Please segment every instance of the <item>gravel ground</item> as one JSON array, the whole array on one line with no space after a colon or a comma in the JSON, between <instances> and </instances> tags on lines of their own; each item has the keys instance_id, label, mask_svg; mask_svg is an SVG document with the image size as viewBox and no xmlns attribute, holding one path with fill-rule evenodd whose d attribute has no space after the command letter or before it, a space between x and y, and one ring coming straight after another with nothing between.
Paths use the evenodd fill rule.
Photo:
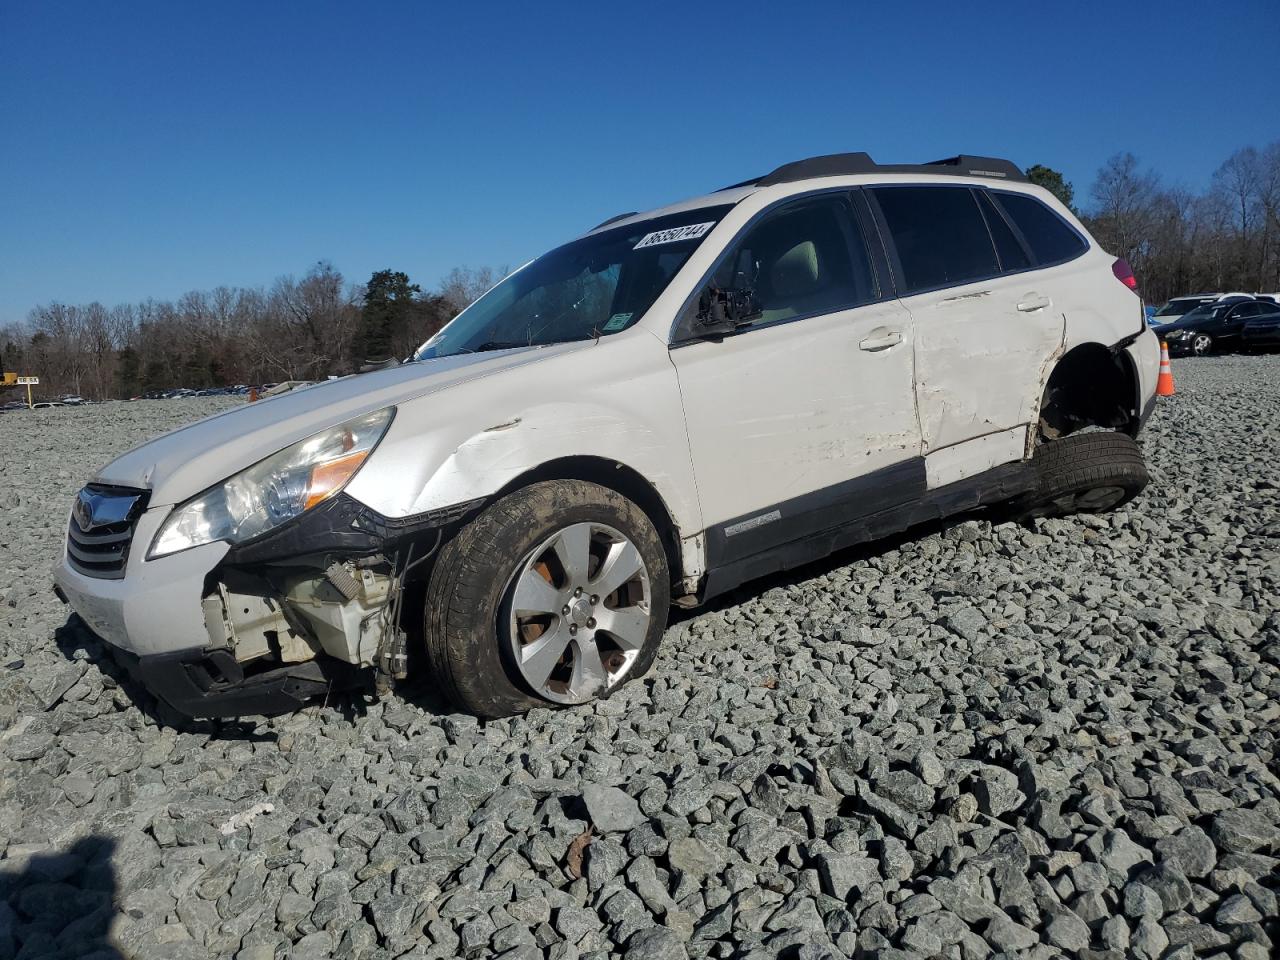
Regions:
<instances>
[{"instance_id":1,"label":"gravel ground","mask_svg":"<svg viewBox=\"0 0 1280 960\"><path fill-rule=\"evenodd\" d=\"M0 416L0 881L0 957L362 957L668 958L914 956L1268 957L1279 934L1280 781L1275 777L1280 713L1280 357L1189 360L1175 364L1180 395L1161 404L1144 438L1154 480L1148 492L1116 515L1018 526L971 520L773 578L673 624L652 675L596 707L485 723L446 711L426 690L370 707L347 701L260 723L176 725L133 687L49 592L48 567L59 551L70 498L95 467L129 445L226 402L143 402Z\"/></svg>"}]
</instances>

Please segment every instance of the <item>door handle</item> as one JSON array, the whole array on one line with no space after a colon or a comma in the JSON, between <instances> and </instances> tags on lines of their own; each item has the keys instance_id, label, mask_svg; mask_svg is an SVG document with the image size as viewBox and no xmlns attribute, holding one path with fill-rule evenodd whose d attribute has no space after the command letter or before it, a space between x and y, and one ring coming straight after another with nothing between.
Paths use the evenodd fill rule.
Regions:
<instances>
[{"instance_id":1,"label":"door handle","mask_svg":"<svg viewBox=\"0 0 1280 960\"><path fill-rule=\"evenodd\" d=\"M883 327L879 327L872 331L870 335L859 342L859 348L864 351L873 352L883 350L901 343L902 337L899 331Z\"/></svg>"},{"instance_id":2,"label":"door handle","mask_svg":"<svg viewBox=\"0 0 1280 960\"><path fill-rule=\"evenodd\" d=\"M1028 293L1015 305L1020 312L1032 312L1049 307L1052 302L1050 297L1036 293Z\"/></svg>"}]
</instances>

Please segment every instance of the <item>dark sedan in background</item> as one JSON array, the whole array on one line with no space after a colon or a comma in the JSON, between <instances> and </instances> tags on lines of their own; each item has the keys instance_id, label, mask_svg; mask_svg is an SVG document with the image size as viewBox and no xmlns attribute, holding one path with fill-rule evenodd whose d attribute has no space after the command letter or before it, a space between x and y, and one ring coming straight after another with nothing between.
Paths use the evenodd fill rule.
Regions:
<instances>
[{"instance_id":1,"label":"dark sedan in background","mask_svg":"<svg viewBox=\"0 0 1280 960\"><path fill-rule=\"evenodd\" d=\"M1177 355L1206 355L1214 352L1238 350L1244 346L1243 336L1246 326L1257 320L1276 315L1280 306L1269 300L1251 299L1231 302L1206 304L1193 309L1173 323L1158 328L1157 335L1167 343L1171 353Z\"/></svg>"}]
</instances>

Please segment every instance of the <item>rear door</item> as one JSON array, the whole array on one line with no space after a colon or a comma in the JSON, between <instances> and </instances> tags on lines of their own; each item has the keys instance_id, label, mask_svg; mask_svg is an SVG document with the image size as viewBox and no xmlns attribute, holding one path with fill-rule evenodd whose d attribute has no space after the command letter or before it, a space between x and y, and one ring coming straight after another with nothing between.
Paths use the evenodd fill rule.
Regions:
<instances>
[{"instance_id":1,"label":"rear door","mask_svg":"<svg viewBox=\"0 0 1280 960\"><path fill-rule=\"evenodd\" d=\"M1064 318L1041 273L1034 271L1028 247L993 206L984 191L961 185L895 185L872 188L884 237L889 242L901 301L912 314L915 334L916 391L929 488L940 487L1025 456L1026 428L1038 409L1044 372L1064 341Z\"/></svg>"}]
</instances>

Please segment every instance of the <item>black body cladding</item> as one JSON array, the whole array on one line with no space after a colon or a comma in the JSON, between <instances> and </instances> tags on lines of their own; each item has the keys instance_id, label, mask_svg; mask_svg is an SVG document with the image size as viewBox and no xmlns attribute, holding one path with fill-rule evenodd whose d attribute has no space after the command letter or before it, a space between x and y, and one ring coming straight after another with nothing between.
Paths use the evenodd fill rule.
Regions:
<instances>
[{"instance_id":1,"label":"black body cladding","mask_svg":"<svg viewBox=\"0 0 1280 960\"><path fill-rule=\"evenodd\" d=\"M945 486L927 490L924 458L912 458L865 476L794 499L722 525L708 532L709 570L702 599L709 599L748 581L827 556L837 550L885 537L922 523L1011 499L1032 489L1036 478L1029 461L1012 462ZM754 523L769 516L768 522Z\"/></svg>"}]
</instances>

